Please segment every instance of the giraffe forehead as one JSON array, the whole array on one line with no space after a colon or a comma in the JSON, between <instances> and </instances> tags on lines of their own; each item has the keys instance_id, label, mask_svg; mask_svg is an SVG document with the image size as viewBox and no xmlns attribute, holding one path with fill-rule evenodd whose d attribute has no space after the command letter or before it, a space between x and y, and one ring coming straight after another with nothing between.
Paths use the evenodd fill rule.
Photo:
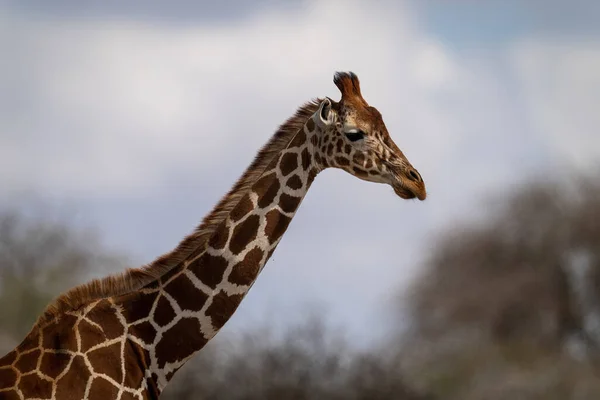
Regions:
<instances>
[{"instance_id":1,"label":"giraffe forehead","mask_svg":"<svg viewBox=\"0 0 600 400\"><path fill-rule=\"evenodd\" d=\"M341 107L341 117L343 124L346 128L348 126L357 127L371 131L385 131L385 125L383 122L382 116L376 108L369 106L365 107L361 106L346 105Z\"/></svg>"}]
</instances>

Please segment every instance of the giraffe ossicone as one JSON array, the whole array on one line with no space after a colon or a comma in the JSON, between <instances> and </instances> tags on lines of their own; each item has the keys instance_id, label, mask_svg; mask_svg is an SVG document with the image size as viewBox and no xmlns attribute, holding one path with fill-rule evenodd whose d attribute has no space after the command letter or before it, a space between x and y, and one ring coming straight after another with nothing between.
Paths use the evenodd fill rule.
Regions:
<instances>
[{"instance_id":1,"label":"giraffe ossicone","mask_svg":"<svg viewBox=\"0 0 600 400\"><path fill-rule=\"evenodd\" d=\"M389 135L381 115L362 98L359 80L354 73L335 73L334 82L341 92L341 100L319 99L305 104L278 129L232 188L203 220L201 224L172 251L143 267L81 285L61 295L46 309L22 343L0 360L0 399L120 399L156 399L174 374L221 329L233 314L277 246L317 174L328 167L340 168L361 179L390 185L397 195L405 199L426 199L425 183Z\"/></svg>"}]
</instances>

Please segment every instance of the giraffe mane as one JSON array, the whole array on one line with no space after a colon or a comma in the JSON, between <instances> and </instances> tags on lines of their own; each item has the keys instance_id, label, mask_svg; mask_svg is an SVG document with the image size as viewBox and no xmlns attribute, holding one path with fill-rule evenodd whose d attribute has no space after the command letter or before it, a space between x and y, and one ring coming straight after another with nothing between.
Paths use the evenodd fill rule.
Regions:
<instances>
[{"instance_id":1,"label":"giraffe mane","mask_svg":"<svg viewBox=\"0 0 600 400\"><path fill-rule=\"evenodd\" d=\"M271 161L285 148L305 123L317 110L322 99L318 98L310 101L299 107L293 116L283 123L269 140L258 152L251 164L233 186L228 193L224 195L208 215L203 218L202 222L171 251L162 255L150 263L138 268L130 268L123 272L94 280L72 288L60 295L49 304L38 319L34 327L43 327L67 311L78 309L90 302L109 297L124 295L142 288L180 265L193 253L199 254L207 244L211 236L262 174Z\"/></svg>"}]
</instances>

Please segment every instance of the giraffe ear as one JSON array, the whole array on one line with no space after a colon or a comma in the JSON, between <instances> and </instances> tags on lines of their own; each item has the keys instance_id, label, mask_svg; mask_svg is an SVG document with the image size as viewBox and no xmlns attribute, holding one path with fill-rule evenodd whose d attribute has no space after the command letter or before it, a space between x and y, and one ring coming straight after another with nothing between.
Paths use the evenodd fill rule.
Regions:
<instances>
[{"instance_id":1,"label":"giraffe ear","mask_svg":"<svg viewBox=\"0 0 600 400\"><path fill-rule=\"evenodd\" d=\"M326 97L320 104L318 111L319 120L322 125L332 125L335 121L335 113L333 109L331 100Z\"/></svg>"}]
</instances>

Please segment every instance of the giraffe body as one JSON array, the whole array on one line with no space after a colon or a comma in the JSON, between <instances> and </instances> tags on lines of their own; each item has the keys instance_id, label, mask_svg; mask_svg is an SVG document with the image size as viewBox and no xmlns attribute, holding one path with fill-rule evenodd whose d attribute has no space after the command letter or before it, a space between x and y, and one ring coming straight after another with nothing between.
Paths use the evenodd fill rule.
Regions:
<instances>
[{"instance_id":1,"label":"giraffe body","mask_svg":"<svg viewBox=\"0 0 600 400\"><path fill-rule=\"evenodd\" d=\"M262 149L246 172L197 229L174 250L143 269L129 271L121 276L105 278L74 289L58 298L45 312L22 343L14 350L0 360L0 399L155 399L178 370L218 332L233 314L277 246L317 174L327 167L341 168L362 179L390 184L402 198L425 198L425 188L422 179L391 140L379 113L363 100L356 75L337 73L334 81L343 94L339 103L326 99L309 103L300 108Z\"/></svg>"}]
</instances>

